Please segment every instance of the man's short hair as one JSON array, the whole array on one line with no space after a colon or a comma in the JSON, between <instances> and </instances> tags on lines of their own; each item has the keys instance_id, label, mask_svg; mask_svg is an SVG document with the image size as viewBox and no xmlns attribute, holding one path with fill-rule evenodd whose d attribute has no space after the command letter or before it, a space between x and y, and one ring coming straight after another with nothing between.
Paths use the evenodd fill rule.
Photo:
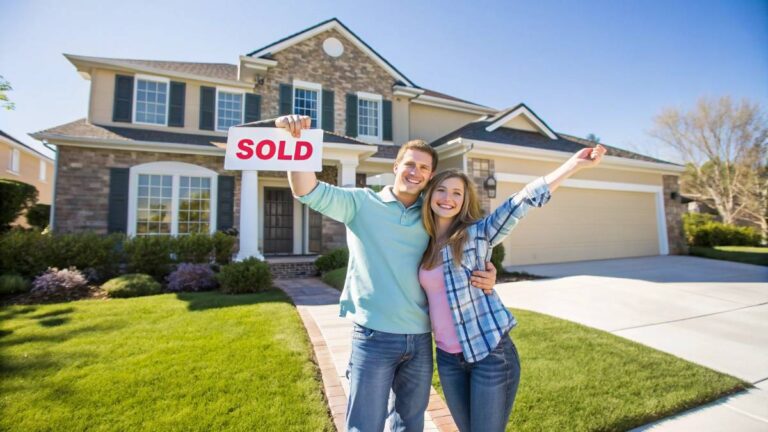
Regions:
<instances>
[{"instance_id":1,"label":"man's short hair","mask_svg":"<svg viewBox=\"0 0 768 432\"><path fill-rule=\"evenodd\" d=\"M399 150L397 154L395 162L398 163L402 160L406 151L410 149L414 150L421 151L428 154L432 157L432 172L436 171L438 162L438 155L435 149L431 146L425 141L420 139L416 139L407 142L402 145Z\"/></svg>"}]
</instances>

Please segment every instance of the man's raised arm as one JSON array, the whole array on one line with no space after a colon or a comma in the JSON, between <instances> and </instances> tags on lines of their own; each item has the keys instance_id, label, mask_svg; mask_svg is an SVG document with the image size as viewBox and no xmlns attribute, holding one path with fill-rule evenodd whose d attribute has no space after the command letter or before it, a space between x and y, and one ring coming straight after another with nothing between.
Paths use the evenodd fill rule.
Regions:
<instances>
[{"instance_id":1,"label":"man's raised arm","mask_svg":"<svg viewBox=\"0 0 768 432\"><path fill-rule=\"evenodd\" d=\"M317 178L315 172L288 172L288 176L289 182L293 195L297 197L304 196L313 190L317 184ZM299 138L301 134L301 129L309 129L311 126L311 119L309 116L291 115L285 115L277 118L274 123L276 127L285 129L295 138Z\"/></svg>"}]
</instances>

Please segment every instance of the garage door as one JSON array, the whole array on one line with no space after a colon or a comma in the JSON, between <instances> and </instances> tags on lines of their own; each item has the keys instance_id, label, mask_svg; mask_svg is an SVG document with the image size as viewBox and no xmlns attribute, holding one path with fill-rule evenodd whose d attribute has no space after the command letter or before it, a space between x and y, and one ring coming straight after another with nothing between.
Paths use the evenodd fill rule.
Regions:
<instances>
[{"instance_id":1,"label":"garage door","mask_svg":"<svg viewBox=\"0 0 768 432\"><path fill-rule=\"evenodd\" d=\"M519 265L657 255L663 252L660 246L655 193L647 192L597 189L561 186L548 204L541 208L533 208L504 242L506 254L504 265ZM499 182L498 197L505 197L523 188L522 183Z\"/></svg>"}]
</instances>

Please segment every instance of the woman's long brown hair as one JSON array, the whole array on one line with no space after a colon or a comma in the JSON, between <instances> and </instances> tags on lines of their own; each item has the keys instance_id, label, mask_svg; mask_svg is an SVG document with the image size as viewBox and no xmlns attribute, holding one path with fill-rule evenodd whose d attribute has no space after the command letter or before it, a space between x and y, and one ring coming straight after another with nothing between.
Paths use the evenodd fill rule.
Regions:
<instances>
[{"instance_id":1,"label":"woman's long brown hair","mask_svg":"<svg viewBox=\"0 0 768 432\"><path fill-rule=\"evenodd\" d=\"M450 246L455 264L460 265L462 257L463 246L467 239L467 228L481 218L482 214L474 182L463 172L455 170L447 170L436 174L430 181L423 196L422 218L425 229L430 237L429 244L422 258L421 266L427 269L432 269L441 263L441 250L446 244ZM460 211L454 218L445 236L447 240L439 241L437 237L437 219L431 208L431 200L434 192L441 183L450 178L459 178L464 184L465 192Z\"/></svg>"}]
</instances>

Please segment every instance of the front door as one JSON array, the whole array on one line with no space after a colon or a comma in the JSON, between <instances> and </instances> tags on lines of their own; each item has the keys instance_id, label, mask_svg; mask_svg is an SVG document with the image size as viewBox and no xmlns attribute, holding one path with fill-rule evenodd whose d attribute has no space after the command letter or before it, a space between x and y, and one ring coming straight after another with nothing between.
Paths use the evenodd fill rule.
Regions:
<instances>
[{"instance_id":1,"label":"front door","mask_svg":"<svg viewBox=\"0 0 768 432\"><path fill-rule=\"evenodd\" d=\"M264 187L265 196L264 201L264 254L293 254L293 211L294 201L289 188L276 188Z\"/></svg>"}]
</instances>

